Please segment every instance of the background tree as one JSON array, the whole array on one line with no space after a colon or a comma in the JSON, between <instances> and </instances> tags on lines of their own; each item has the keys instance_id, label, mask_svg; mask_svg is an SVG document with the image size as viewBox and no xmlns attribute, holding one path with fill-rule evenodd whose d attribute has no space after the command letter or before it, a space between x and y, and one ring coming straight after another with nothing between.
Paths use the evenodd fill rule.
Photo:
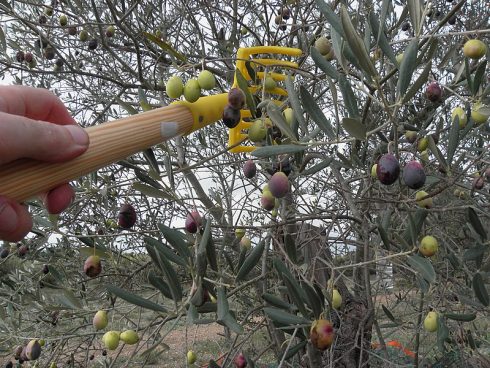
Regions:
<instances>
[{"instance_id":1,"label":"background tree","mask_svg":"<svg viewBox=\"0 0 490 368\"><path fill-rule=\"evenodd\" d=\"M286 1L261 2L76 0L40 4L28 1L0 2L2 29L0 36L2 74L19 84L48 88L60 96L80 124L87 127L171 103L164 87L171 76L193 79L205 68L217 78L217 88L204 94L227 93L234 81L237 48L260 45L294 46L302 50L298 70L276 69L291 76L287 99L260 89L257 100L281 99L280 109L294 107L293 123L288 127L273 107L263 102L255 113L273 121L261 148L251 155L229 153L227 127L218 123L185 137L166 142L74 181L77 197L70 210L59 216L48 215L36 199L28 202L35 219L33 234L19 244L4 244L0 266L1 344L5 359L13 361L13 350L38 337L47 341L39 360L43 367L55 362L68 366L150 364L156 355L165 361L165 345L169 329L220 321L229 339L219 365L229 366L241 352L249 365L346 367L434 363L476 366L488 364L488 251L490 158L488 148L488 45L479 59L465 56L462 46L471 38L488 43L488 5L483 1L435 1L429 6L419 1ZM278 169L288 173L289 191L270 213L261 207L262 187ZM141 340L134 349L120 344L116 353L101 354L108 344L100 341L106 330L137 330ZM371 167L387 152L402 166L402 174L390 186L381 166L373 178ZM329 338L310 336L310 325L319 319L332 321L334 340L324 352L316 347ZM137 224L127 231L117 225L121 205L130 203L137 212ZM394 266L394 290L387 290L374 274L377 266L388 261ZM91 254L102 257L102 272L93 279L83 274L83 263ZM427 234L437 238L439 252L427 258L416 248ZM197 234L184 231L185 218L197 210L204 219ZM414 159L422 163L426 179L421 188L405 165ZM91 319L98 309L109 310L109 326L96 332ZM241 168L252 157L260 173L248 179ZM436 323L426 322L435 335L423 330L427 312L437 311ZM236 229L244 230L253 247L235 236ZM415 200L415 187L426 192L424 203ZM333 291L334 287L341 297L340 307L334 308ZM407 349L401 358L397 342ZM452 108L463 108L456 119ZM197 357L200 364L210 357Z\"/></svg>"}]
</instances>

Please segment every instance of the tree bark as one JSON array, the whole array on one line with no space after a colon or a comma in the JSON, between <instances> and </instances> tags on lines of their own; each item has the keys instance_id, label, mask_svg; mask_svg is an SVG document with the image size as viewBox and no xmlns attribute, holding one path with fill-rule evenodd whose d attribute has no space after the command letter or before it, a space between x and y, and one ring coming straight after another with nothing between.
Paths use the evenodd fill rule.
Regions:
<instances>
[{"instance_id":1,"label":"tree bark","mask_svg":"<svg viewBox=\"0 0 490 368\"><path fill-rule=\"evenodd\" d=\"M332 356L329 350L323 353L322 367L328 367L332 366L337 368L368 367L368 352L370 348L373 320L373 314L369 310L366 295L357 296L350 292L343 280L339 279L335 285L342 297L343 301L341 309L332 311L330 318L336 330L336 338ZM305 263L310 265L311 279L323 288L326 288L327 281L331 276L331 271L321 259L331 263L332 257L325 235L320 228L308 224L304 224L298 228L297 241L298 246L303 245L303 254Z\"/></svg>"}]
</instances>

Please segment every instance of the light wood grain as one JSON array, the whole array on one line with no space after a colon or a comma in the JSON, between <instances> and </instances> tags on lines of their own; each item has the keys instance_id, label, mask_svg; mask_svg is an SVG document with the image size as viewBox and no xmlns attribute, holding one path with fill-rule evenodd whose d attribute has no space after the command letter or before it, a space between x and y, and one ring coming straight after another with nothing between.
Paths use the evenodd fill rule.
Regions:
<instances>
[{"instance_id":1,"label":"light wood grain","mask_svg":"<svg viewBox=\"0 0 490 368\"><path fill-rule=\"evenodd\" d=\"M176 104L164 107L92 127L86 129L90 139L89 147L85 153L75 159L61 163L49 163L26 159L17 160L1 167L0 172L0 194L19 201L23 201L41 193L47 192L58 185L80 177L100 168L123 159L129 156L175 136L187 133L192 128L193 118L191 112L186 106ZM169 137L162 137L162 123L169 124L167 129L163 129L164 132L171 133Z\"/></svg>"}]
</instances>

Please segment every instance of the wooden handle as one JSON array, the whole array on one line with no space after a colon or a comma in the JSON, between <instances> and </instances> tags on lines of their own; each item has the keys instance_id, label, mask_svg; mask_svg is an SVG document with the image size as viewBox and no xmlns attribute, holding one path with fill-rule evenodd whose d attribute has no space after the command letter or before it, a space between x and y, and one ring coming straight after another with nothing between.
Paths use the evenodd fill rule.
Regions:
<instances>
[{"instance_id":1,"label":"wooden handle","mask_svg":"<svg viewBox=\"0 0 490 368\"><path fill-rule=\"evenodd\" d=\"M175 104L91 127L86 129L90 139L89 147L85 153L72 160L60 163L50 163L27 159L21 159L0 167L0 194L19 201L23 201L41 193L46 192L61 184L80 177L93 171L118 161L161 142L189 132L193 124L193 117L188 107L181 105Z\"/></svg>"}]
</instances>

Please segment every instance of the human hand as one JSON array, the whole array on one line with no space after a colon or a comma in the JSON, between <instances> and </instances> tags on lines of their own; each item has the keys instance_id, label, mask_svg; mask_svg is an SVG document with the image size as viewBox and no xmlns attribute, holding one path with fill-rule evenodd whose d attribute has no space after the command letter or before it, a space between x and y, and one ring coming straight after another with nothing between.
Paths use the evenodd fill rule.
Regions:
<instances>
[{"instance_id":1,"label":"human hand","mask_svg":"<svg viewBox=\"0 0 490 368\"><path fill-rule=\"evenodd\" d=\"M83 153L88 148L89 138L85 131L79 127L62 102L48 90L22 86L0 86L0 166L20 158L31 158L42 161L53 162L67 161ZM19 241L32 229L32 220L25 206L0 194L0 239L8 241ZM63 184L47 193L41 194L45 205L49 213L60 213L69 206L74 196L74 190L67 184Z\"/></svg>"}]
</instances>

